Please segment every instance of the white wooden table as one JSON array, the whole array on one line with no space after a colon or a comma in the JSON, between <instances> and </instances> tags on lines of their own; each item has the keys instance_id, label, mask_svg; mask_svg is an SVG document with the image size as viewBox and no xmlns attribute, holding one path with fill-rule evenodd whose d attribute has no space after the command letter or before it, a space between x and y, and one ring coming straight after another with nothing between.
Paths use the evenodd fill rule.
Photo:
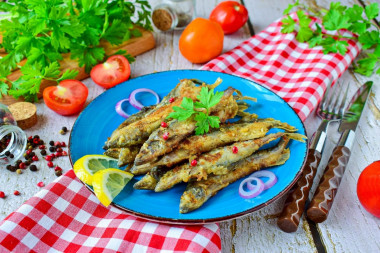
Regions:
<instances>
[{"instance_id":1,"label":"white wooden table","mask_svg":"<svg viewBox=\"0 0 380 253\"><path fill-rule=\"evenodd\" d=\"M356 141L349 163L334 204L327 221L312 228L304 218L297 232L290 234L282 232L276 225L276 215L280 212L284 202L284 198L258 211L244 217L220 223L223 252L368 252L380 252L380 220L365 211L359 202L356 193L356 183L360 173L367 165L379 158L380 144L380 95L379 77L375 76L368 78L358 75L349 69L340 80L350 83L350 89L351 93L367 80L373 80L374 84L369 102L366 107L357 132ZM181 56L178 49L178 41L181 31L162 33L155 33L157 48L137 57L136 61L132 66L132 78L154 72L177 69L196 69L201 66L192 64ZM0 218L3 218L40 190L36 185L40 180L47 184L55 179L54 171L46 166L46 163L41 163L39 172L26 171L21 176L1 168L0 190L7 193L7 199L0 199ZM282 15L282 12L292 0L245 0L244 3L248 10L250 16L249 23L237 32L225 37L224 51L228 51L255 33L259 32ZM68 142L69 134L60 136L59 131L63 125L71 129L77 116L65 117L61 116L48 109L41 101L38 105L38 124L31 129L27 130L27 136L39 134L44 141L55 140ZM205 1L197 0L197 16L207 17L219 0L209 0ZM93 83L91 79L83 81L89 89L88 103L105 90ZM313 114L304 122L310 138L319 123L319 119ZM70 160L66 157L55 160L56 164L62 167L65 172L71 169ZM329 7L329 0L300 0L309 5L315 4L322 7ZM327 154L331 153L332 143L336 140L336 136L330 136L325 150ZM357 4L362 5L372 1L365 1L343 0L342 4L349 5ZM14 190L20 191L21 195L16 197L12 194ZM322 164L327 162L325 157Z\"/></svg>"}]
</instances>

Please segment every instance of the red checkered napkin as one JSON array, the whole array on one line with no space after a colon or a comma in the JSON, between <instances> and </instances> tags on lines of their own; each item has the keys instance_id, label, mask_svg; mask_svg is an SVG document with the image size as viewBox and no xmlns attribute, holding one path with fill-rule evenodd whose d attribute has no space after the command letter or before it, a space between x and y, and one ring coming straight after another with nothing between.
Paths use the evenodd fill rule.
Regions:
<instances>
[{"instance_id":1,"label":"red checkered napkin","mask_svg":"<svg viewBox=\"0 0 380 253\"><path fill-rule=\"evenodd\" d=\"M159 252L220 252L221 246L219 228L216 224L212 224L200 226L175 226L146 221L127 214L113 207L107 208L101 205L97 199L76 177L72 169L26 202L17 210L0 223L0 252L84 252Z\"/></svg>"},{"instance_id":2,"label":"red checkered napkin","mask_svg":"<svg viewBox=\"0 0 380 253\"><path fill-rule=\"evenodd\" d=\"M334 83L348 67L360 51L360 45L354 41L348 40L349 46L348 50L344 56L337 54L323 54L321 47L312 48L308 48L308 44L296 42L295 33L285 34L281 34L281 19L279 19L264 30L256 35L245 41L232 50L214 59L202 67L201 69L228 73L240 76L254 81L268 88L276 93L280 96L293 107L303 121L310 114L318 103L326 88L331 81ZM290 14L295 18L296 14Z\"/></svg>"}]
</instances>

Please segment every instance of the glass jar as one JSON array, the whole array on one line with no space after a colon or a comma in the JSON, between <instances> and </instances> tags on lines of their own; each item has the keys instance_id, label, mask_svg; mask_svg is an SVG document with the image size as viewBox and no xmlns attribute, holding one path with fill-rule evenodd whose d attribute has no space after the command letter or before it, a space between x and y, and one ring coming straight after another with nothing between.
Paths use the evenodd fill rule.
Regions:
<instances>
[{"instance_id":1,"label":"glass jar","mask_svg":"<svg viewBox=\"0 0 380 253\"><path fill-rule=\"evenodd\" d=\"M6 105L0 104L0 165L4 165L13 164L22 157L25 151L26 146L27 142L27 138L25 133L22 129L18 127L16 122Z\"/></svg>"},{"instance_id":2,"label":"glass jar","mask_svg":"<svg viewBox=\"0 0 380 253\"><path fill-rule=\"evenodd\" d=\"M155 6L152 12L152 20L154 25L158 30L165 31L180 29L184 29L195 17L195 0L161 0L159 4Z\"/></svg>"}]
</instances>

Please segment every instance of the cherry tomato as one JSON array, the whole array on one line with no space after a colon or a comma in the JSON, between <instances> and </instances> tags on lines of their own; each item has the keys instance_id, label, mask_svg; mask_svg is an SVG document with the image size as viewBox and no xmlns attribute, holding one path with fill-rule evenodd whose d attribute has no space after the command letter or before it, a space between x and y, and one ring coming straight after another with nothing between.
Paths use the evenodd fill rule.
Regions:
<instances>
[{"instance_id":1,"label":"cherry tomato","mask_svg":"<svg viewBox=\"0 0 380 253\"><path fill-rule=\"evenodd\" d=\"M246 8L242 5L237 2L233 1L226 1L218 4L213 10L210 15L209 19L217 22L221 25L223 30L225 34L230 34L235 32L241 28L248 20L248 12Z\"/></svg>"},{"instance_id":2,"label":"cherry tomato","mask_svg":"<svg viewBox=\"0 0 380 253\"><path fill-rule=\"evenodd\" d=\"M203 63L208 61L214 58L219 55L222 51L223 47L223 42L224 36L223 31L218 23L202 18L196 18L187 26L181 35L179 41L179 48L182 55L188 60L193 63Z\"/></svg>"},{"instance_id":3,"label":"cherry tomato","mask_svg":"<svg viewBox=\"0 0 380 253\"><path fill-rule=\"evenodd\" d=\"M128 61L124 56L120 55L115 55L108 58L106 62L94 66L90 73L92 80L97 84L107 89L127 80L130 76L130 65Z\"/></svg>"},{"instance_id":4,"label":"cherry tomato","mask_svg":"<svg viewBox=\"0 0 380 253\"><path fill-rule=\"evenodd\" d=\"M365 209L376 217L380 218L380 161L376 161L371 164L364 169L359 177L357 185L357 194L360 202Z\"/></svg>"},{"instance_id":5,"label":"cherry tomato","mask_svg":"<svg viewBox=\"0 0 380 253\"><path fill-rule=\"evenodd\" d=\"M87 98L88 94L88 88L81 82L77 80L63 80L56 86L51 86L44 89L43 94L43 98L45 103L47 107L59 114L64 115L70 115L75 114L81 111Z\"/></svg>"}]
</instances>

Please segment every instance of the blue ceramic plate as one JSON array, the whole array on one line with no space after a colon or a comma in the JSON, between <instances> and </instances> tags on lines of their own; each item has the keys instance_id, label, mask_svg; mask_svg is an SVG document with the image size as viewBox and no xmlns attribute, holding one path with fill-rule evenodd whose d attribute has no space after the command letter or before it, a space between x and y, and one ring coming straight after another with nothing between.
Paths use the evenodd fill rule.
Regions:
<instances>
[{"instance_id":1,"label":"blue ceramic plate","mask_svg":"<svg viewBox=\"0 0 380 253\"><path fill-rule=\"evenodd\" d=\"M72 164L81 157L88 154L103 154L102 147L105 141L123 120L115 111L115 104L120 100L128 97L133 90L139 88L149 88L157 92L162 99L170 90L176 86L180 79L189 78L195 78L211 84L219 77L223 79L223 83L216 90L223 90L230 86L240 90L243 94L257 98L257 103L248 101L251 105L249 111L258 114L260 118L269 117L286 122L298 129L300 134L306 134L302 122L290 106L278 96L269 90L251 81L235 76L216 72L193 70L178 70L151 74L132 79L106 91L89 104L79 116L72 129L70 139L70 157ZM148 219L172 223L187 223L194 224L220 221L229 219L253 212L269 204L287 192L299 176L307 154L307 143L291 141L289 146L291 153L290 159L284 165L271 168L278 178L278 182L272 187L253 199L244 199L239 196L238 189L241 179L230 185L218 193L197 210L186 214L179 214L179 200L186 186L185 184L177 185L173 189L159 193L143 190L134 190L132 186L141 176L134 178L114 200L113 205L131 214ZM154 97L146 92L137 97L145 105L154 103ZM131 113L136 112L129 108Z\"/></svg>"}]
</instances>

